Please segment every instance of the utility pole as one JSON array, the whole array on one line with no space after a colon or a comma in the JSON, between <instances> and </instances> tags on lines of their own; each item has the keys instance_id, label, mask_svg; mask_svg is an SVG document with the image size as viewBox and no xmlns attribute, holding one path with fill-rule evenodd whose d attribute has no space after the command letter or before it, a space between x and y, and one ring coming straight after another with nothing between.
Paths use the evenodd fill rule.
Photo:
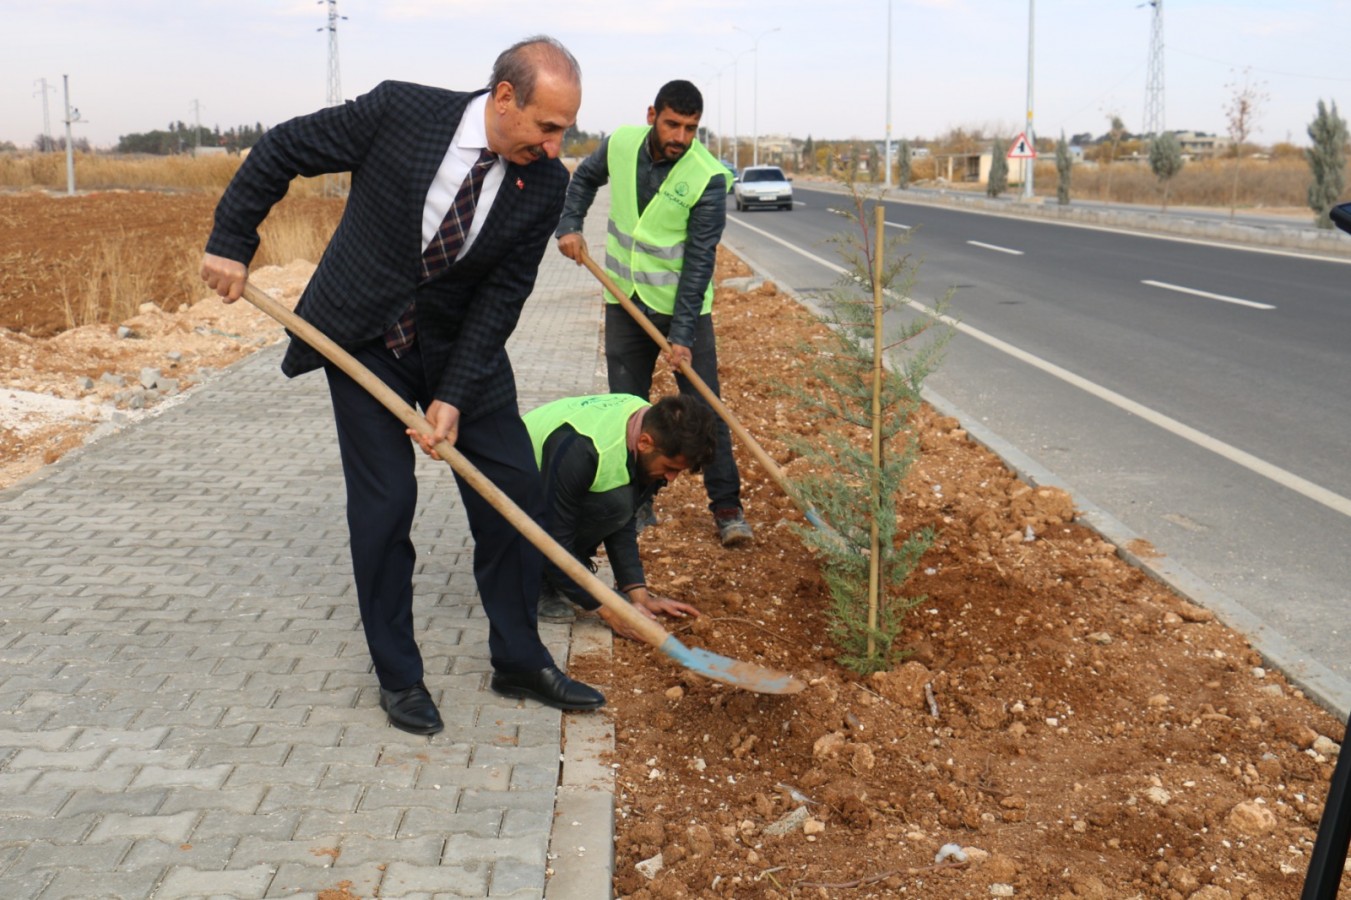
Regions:
<instances>
[{"instance_id":1,"label":"utility pole","mask_svg":"<svg viewBox=\"0 0 1351 900\"><path fill-rule=\"evenodd\" d=\"M892 0L888 0L887 7L887 49L886 72L886 117L885 140L885 174L884 187L889 190L892 186L892 102L891 98L892 74Z\"/></svg>"},{"instance_id":2,"label":"utility pole","mask_svg":"<svg viewBox=\"0 0 1351 900\"><path fill-rule=\"evenodd\" d=\"M200 135L201 131L200 120L200 102L194 98L191 105L194 111L195 130L194 131L194 150L193 155L195 159L200 156Z\"/></svg>"},{"instance_id":3,"label":"utility pole","mask_svg":"<svg viewBox=\"0 0 1351 900\"><path fill-rule=\"evenodd\" d=\"M346 20L347 16L339 16L337 12L337 0L317 0L322 4L326 3L328 8L327 18L328 22L327 26L316 30L322 31L327 30L329 34L328 51L327 106L337 106L342 104L343 100L341 90L337 35L337 21Z\"/></svg>"},{"instance_id":4,"label":"utility pole","mask_svg":"<svg viewBox=\"0 0 1351 900\"><path fill-rule=\"evenodd\" d=\"M75 192L75 184L73 150L73 141L71 125L76 122L81 122L79 110L71 107L69 98L68 75L63 75L65 118L64 116L66 147L67 188L67 196L73 196Z\"/></svg>"},{"instance_id":5,"label":"utility pole","mask_svg":"<svg viewBox=\"0 0 1351 900\"><path fill-rule=\"evenodd\" d=\"M1023 197L1030 200L1034 197L1034 177L1036 157L1036 146L1033 122L1033 84L1035 0L1029 0L1029 22L1026 132L1027 141L1033 155L1024 161L1025 172Z\"/></svg>"},{"instance_id":6,"label":"utility pole","mask_svg":"<svg viewBox=\"0 0 1351 900\"><path fill-rule=\"evenodd\" d=\"M1150 52L1147 73L1143 127L1144 133L1150 142L1165 130L1164 56L1163 21L1163 0L1149 0L1149 4L1153 9L1151 28Z\"/></svg>"},{"instance_id":7,"label":"utility pole","mask_svg":"<svg viewBox=\"0 0 1351 900\"><path fill-rule=\"evenodd\" d=\"M346 20L347 16L338 16L336 0L318 0L319 4L328 4L327 26L316 30L322 31L327 30L329 34L328 45L328 69L326 106L331 107L342 105L343 101L340 80L337 33L337 24L339 20ZM325 174L323 185L323 196L336 196L338 191L332 175Z\"/></svg>"},{"instance_id":8,"label":"utility pole","mask_svg":"<svg viewBox=\"0 0 1351 900\"><path fill-rule=\"evenodd\" d=\"M34 82L41 86L35 94L40 92L43 105L43 146L40 148L41 152L51 152L56 148L51 131L48 98L48 91L55 92L55 85L48 85L47 78L43 77Z\"/></svg>"}]
</instances>

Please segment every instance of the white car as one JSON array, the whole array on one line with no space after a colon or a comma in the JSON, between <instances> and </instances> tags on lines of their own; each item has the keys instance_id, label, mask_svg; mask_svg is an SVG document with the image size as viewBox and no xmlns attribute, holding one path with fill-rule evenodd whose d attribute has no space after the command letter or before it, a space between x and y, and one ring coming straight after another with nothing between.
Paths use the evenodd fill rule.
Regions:
<instances>
[{"instance_id":1,"label":"white car","mask_svg":"<svg viewBox=\"0 0 1351 900\"><path fill-rule=\"evenodd\" d=\"M733 190L737 210L741 211L757 206L764 206L789 210L793 209L792 185L790 180L778 166L753 166L745 168L735 182Z\"/></svg>"}]
</instances>

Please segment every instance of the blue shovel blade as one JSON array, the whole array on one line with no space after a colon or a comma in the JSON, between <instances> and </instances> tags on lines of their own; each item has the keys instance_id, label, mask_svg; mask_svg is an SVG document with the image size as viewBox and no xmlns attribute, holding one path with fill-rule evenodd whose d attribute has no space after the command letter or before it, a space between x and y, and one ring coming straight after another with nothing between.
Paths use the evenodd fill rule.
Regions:
<instances>
[{"instance_id":1,"label":"blue shovel blade","mask_svg":"<svg viewBox=\"0 0 1351 900\"><path fill-rule=\"evenodd\" d=\"M662 643L659 649L674 661L699 675L753 692L767 694L795 694L805 689L806 684L790 674L751 663L739 661L699 648L688 648L672 635Z\"/></svg>"}]
</instances>

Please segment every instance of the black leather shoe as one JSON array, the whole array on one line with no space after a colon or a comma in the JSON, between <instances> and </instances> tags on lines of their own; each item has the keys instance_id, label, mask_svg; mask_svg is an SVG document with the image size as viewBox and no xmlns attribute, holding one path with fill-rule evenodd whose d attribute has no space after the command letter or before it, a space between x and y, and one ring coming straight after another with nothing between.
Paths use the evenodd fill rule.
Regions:
<instances>
[{"instance_id":1,"label":"black leather shoe","mask_svg":"<svg viewBox=\"0 0 1351 900\"><path fill-rule=\"evenodd\" d=\"M420 681L414 685L401 691L392 691L381 687L380 692L380 708L386 711L390 722L394 727L411 733L423 735L433 735L443 730L444 726L436 706L423 682Z\"/></svg>"},{"instance_id":2,"label":"black leather shoe","mask_svg":"<svg viewBox=\"0 0 1351 900\"><path fill-rule=\"evenodd\" d=\"M491 687L494 692L507 697L533 699L552 707L563 710L593 710L604 706L606 701L604 695L592 687L570 678L554 665L535 672L517 673L494 672L491 679Z\"/></svg>"}]
</instances>

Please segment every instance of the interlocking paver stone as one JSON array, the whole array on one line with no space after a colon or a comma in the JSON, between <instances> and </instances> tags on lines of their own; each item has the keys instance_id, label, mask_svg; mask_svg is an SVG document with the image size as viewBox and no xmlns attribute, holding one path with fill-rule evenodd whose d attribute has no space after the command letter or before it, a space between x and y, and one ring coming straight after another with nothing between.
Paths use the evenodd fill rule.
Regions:
<instances>
[{"instance_id":1,"label":"interlocking paver stone","mask_svg":"<svg viewBox=\"0 0 1351 900\"><path fill-rule=\"evenodd\" d=\"M360 896L543 897L564 719L556 710L497 697L488 690L487 627L472 575L472 542L455 482L444 464L418 456L421 499L412 535L419 551L415 613L430 688L441 706L448 730L429 739L391 729L381 711L351 584L342 484L325 381L319 374L288 381L277 371L282 348L275 345L216 374L163 410L101 438L95 451L76 452L0 495L0 769L0 893L8 900L104 897L310 897L346 882ZM600 289L589 273L549 249L509 349L524 410L557 397L603 390ZM569 630L548 626L542 634L559 661L567 659ZM604 246L604 192L586 234L592 248Z\"/></svg>"}]
</instances>

